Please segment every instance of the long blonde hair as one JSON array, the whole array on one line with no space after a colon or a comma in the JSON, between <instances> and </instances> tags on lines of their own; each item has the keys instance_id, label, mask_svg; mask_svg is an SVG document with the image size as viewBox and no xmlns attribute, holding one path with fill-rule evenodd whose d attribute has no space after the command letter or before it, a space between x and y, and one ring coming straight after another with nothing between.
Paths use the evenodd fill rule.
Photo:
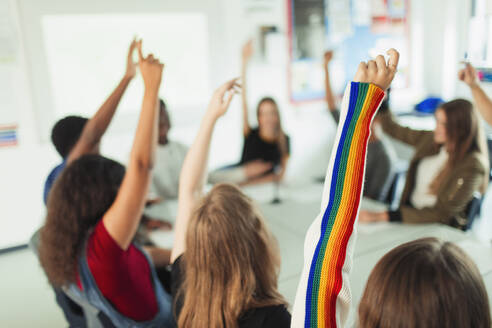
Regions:
<instances>
[{"instance_id":1,"label":"long blonde hair","mask_svg":"<svg viewBox=\"0 0 492 328\"><path fill-rule=\"evenodd\" d=\"M277 284L280 260L277 244L251 200L236 187L228 184L218 184L201 200L190 219L186 236L186 250L181 263L185 276L176 298L182 300L183 305L178 317L178 326L187 328L208 327L238 327L238 318L249 309L267 306L287 304L277 289Z\"/></svg>"}]
</instances>

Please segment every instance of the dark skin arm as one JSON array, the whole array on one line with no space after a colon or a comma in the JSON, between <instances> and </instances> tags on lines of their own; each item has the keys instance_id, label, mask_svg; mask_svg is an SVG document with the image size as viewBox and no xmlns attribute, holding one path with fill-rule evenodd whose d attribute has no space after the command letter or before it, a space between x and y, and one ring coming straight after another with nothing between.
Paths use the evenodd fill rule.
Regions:
<instances>
[{"instance_id":1,"label":"dark skin arm","mask_svg":"<svg viewBox=\"0 0 492 328\"><path fill-rule=\"evenodd\" d=\"M90 120L86 124L79 139L69 154L66 161L68 164L84 155L97 152L101 139L108 127L116 111L118 105L129 84L136 74L136 64L133 60L133 53L137 44L136 40L133 40L129 48L127 57L126 72L116 88L110 95Z\"/></svg>"}]
</instances>

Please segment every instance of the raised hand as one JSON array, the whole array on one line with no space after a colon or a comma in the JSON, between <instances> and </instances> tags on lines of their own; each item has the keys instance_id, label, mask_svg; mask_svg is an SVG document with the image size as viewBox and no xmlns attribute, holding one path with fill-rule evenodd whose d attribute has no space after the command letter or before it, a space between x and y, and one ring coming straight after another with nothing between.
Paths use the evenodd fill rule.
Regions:
<instances>
[{"instance_id":1,"label":"raised hand","mask_svg":"<svg viewBox=\"0 0 492 328\"><path fill-rule=\"evenodd\" d=\"M126 69L125 76L131 79L131 78L135 77L136 73L137 64L133 59L133 53L136 47L137 47L137 43L136 39L133 39L131 43L128 51L127 58Z\"/></svg>"},{"instance_id":2,"label":"raised hand","mask_svg":"<svg viewBox=\"0 0 492 328\"><path fill-rule=\"evenodd\" d=\"M382 55L378 55L375 60L371 60L367 62L361 62L354 78L354 82L372 83L385 90L389 87L396 73L399 59L399 53L394 49L392 48L386 52L389 56L389 59L387 63Z\"/></svg>"},{"instance_id":3,"label":"raised hand","mask_svg":"<svg viewBox=\"0 0 492 328\"><path fill-rule=\"evenodd\" d=\"M326 67L331 60L332 60L334 52L332 51L334 50L329 50L324 53L324 64Z\"/></svg>"},{"instance_id":4,"label":"raised hand","mask_svg":"<svg viewBox=\"0 0 492 328\"><path fill-rule=\"evenodd\" d=\"M458 79L464 82L469 86L471 87L477 84L478 84L477 73L475 69L470 63L466 63L466 67L458 72Z\"/></svg>"},{"instance_id":5,"label":"raised hand","mask_svg":"<svg viewBox=\"0 0 492 328\"><path fill-rule=\"evenodd\" d=\"M142 52L142 40L139 40L136 45L138 50L139 60L139 66L142 77L144 81L145 88L159 88L161 81L164 64L160 63L158 59L154 58L153 54L149 54L145 59Z\"/></svg>"},{"instance_id":6,"label":"raised hand","mask_svg":"<svg viewBox=\"0 0 492 328\"><path fill-rule=\"evenodd\" d=\"M243 46L242 51L242 57L243 63L244 63L248 62L253 55L254 51L253 44L253 40L251 39Z\"/></svg>"},{"instance_id":7,"label":"raised hand","mask_svg":"<svg viewBox=\"0 0 492 328\"><path fill-rule=\"evenodd\" d=\"M237 93L240 86L237 82L238 77L227 82L222 85L217 89L215 91L212 97L208 106L207 112L215 118L218 118L225 114L235 93Z\"/></svg>"}]
</instances>

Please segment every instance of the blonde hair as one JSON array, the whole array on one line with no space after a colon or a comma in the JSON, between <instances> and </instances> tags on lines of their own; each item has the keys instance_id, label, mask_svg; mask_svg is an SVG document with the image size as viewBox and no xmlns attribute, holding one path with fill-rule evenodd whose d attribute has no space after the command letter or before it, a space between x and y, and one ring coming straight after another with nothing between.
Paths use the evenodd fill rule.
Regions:
<instances>
[{"instance_id":1,"label":"blonde hair","mask_svg":"<svg viewBox=\"0 0 492 328\"><path fill-rule=\"evenodd\" d=\"M251 200L236 187L228 184L218 184L199 203L190 220L186 236L186 250L181 263L185 276L176 299L182 299L183 305L177 321L179 327L193 328L198 327L238 327L238 320L243 313L250 309L287 303L277 290L277 284L280 260L276 241L267 228L261 215Z\"/></svg>"}]
</instances>

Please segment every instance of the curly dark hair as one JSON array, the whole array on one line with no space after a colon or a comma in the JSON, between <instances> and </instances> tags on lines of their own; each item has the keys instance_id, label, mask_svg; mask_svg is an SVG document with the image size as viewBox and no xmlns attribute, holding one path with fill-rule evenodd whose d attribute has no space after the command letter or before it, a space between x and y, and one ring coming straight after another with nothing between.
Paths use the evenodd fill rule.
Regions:
<instances>
[{"instance_id":1,"label":"curly dark hair","mask_svg":"<svg viewBox=\"0 0 492 328\"><path fill-rule=\"evenodd\" d=\"M41 231L39 254L41 264L48 277L49 282L56 287L66 286L76 280L77 261L82 253L83 246L90 233L113 203L115 199L125 173L125 167L117 162L98 155L87 155L78 159L69 165L56 180L49 197L47 207L47 216L46 221Z\"/></svg>"},{"instance_id":2,"label":"curly dark hair","mask_svg":"<svg viewBox=\"0 0 492 328\"><path fill-rule=\"evenodd\" d=\"M54 126L51 133L51 138L52 142L60 156L63 158L67 157L70 152L80 137L80 136L85 126L89 119L78 116L68 116L59 120Z\"/></svg>"}]
</instances>

